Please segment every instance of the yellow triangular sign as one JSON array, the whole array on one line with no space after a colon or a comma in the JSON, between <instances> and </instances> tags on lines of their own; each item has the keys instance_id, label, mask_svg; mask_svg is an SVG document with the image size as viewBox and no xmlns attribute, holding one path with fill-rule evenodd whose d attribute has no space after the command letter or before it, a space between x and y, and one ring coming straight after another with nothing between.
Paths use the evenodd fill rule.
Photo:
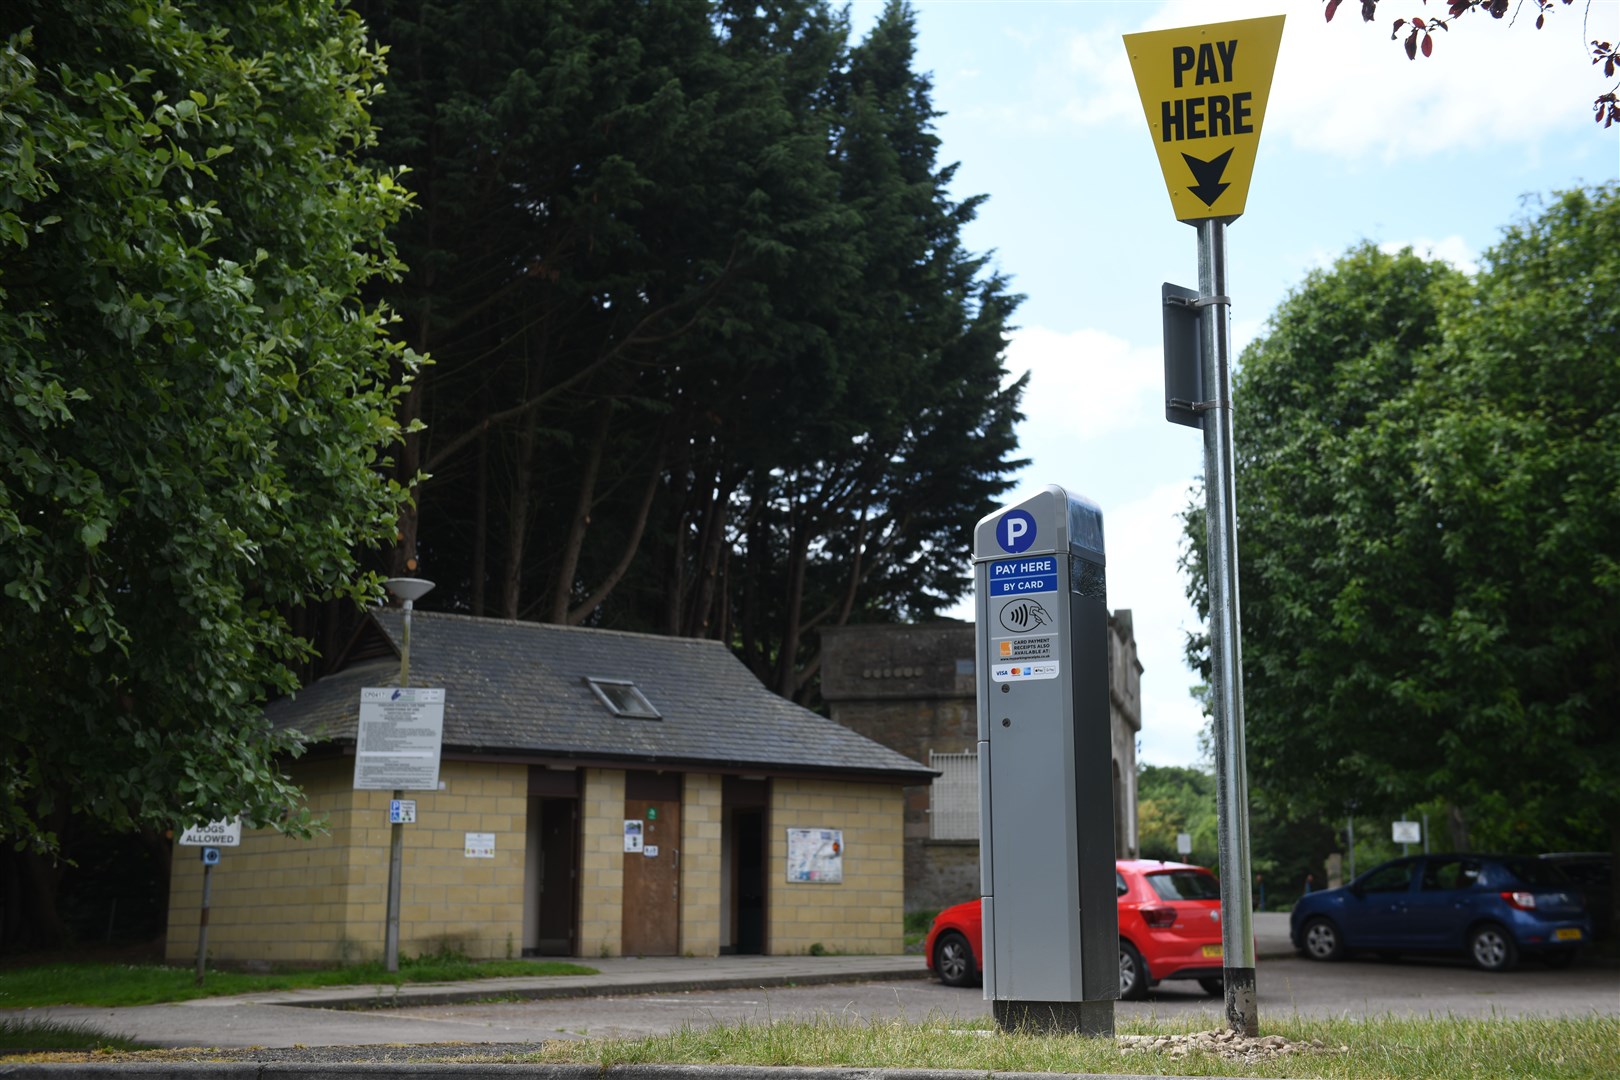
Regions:
<instances>
[{"instance_id":1,"label":"yellow triangular sign","mask_svg":"<svg viewBox=\"0 0 1620 1080\"><path fill-rule=\"evenodd\" d=\"M1211 218L1234 218L1244 211L1285 17L1275 16L1127 35L1123 36L1176 218L1185 222Z\"/></svg>"}]
</instances>

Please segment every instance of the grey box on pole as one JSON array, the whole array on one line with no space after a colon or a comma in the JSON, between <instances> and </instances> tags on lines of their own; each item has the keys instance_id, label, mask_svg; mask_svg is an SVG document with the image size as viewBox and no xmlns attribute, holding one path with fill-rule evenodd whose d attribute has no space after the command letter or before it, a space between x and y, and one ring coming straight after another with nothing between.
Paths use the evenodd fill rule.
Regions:
<instances>
[{"instance_id":1,"label":"grey box on pole","mask_svg":"<svg viewBox=\"0 0 1620 1080\"><path fill-rule=\"evenodd\" d=\"M1163 326L1165 413L1167 421L1202 429L1204 411L1194 407L1205 402L1198 299L1199 291L1164 282L1161 291Z\"/></svg>"},{"instance_id":2,"label":"grey box on pole","mask_svg":"<svg viewBox=\"0 0 1620 1080\"><path fill-rule=\"evenodd\" d=\"M1118 996L1118 948L1107 648L1108 622L1102 516L1096 504L1054 485L980 520L974 539L977 638L984 992L1001 1027L1112 1035L1114 1002Z\"/></svg>"}]
</instances>

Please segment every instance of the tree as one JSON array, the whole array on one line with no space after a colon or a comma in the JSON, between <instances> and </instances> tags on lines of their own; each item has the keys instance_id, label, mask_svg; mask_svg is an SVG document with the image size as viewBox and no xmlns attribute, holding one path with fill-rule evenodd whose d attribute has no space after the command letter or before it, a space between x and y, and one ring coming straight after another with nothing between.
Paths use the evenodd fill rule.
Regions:
<instances>
[{"instance_id":1,"label":"tree","mask_svg":"<svg viewBox=\"0 0 1620 1080\"><path fill-rule=\"evenodd\" d=\"M1218 843L1215 777L1197 768L1143 765L1138 769L1138 841L1142 858L1172 861L1187 861L1212 867L1217 865ZM1189 834L1192 851L1186 856L1180 855L1177 844L1178 833Z\"/></svg>"},{"instance_id":2,"label":"tree","mask_svg":"<svg viewBox=\"0 0 1620 1080\"><path fill-rule=\"evenodd\" d=\"M1415 59L1420 53L1426 57L1431 56L1435 45L1434 31L1449 31L1451 23L1460 17L1476 10L1487 12L1493 19L1502 20L1519 6L1506 0L1441 0L1447 15L1414 16L1397 18L1393 21L1391 39L1395 40L1405 31L1404 48L1409 59ZM1609 91L1597 96L1593 103L1594 119L1607 127L1620 120L1620 92L1612 86ZM1603 65L1605 79L1613 80L1620 65L1620 58L1613 43L1594 39L1590 43L1594 65ZM1545 24L1547 14L1555 9L1555 0L1534 0L1537 13L1535 25L1539 31ZM1376 19L1379 0L1361 0L1360 8L1363 21L1371 22ZM1326 21L1332 20L1343 0L1324 0ZM1573 0L1560 0L1567 7Z\"/></svg>"},{"instance_id":3,"label":"tree","mask_svg":"<svg viewBox=\"0 0 1620 1080\"><path fill-rule=\"evenodd\" d=\"M1539 216L1508 229L1472 283L1443 265L1361 246L1292 293L1242 359L1235 387L1239 552L1243 599L1246 723L1256 794L1289 821L1332 821L1354 800L1358 815L1397 816L1436 797L1452 806L1454 842L1530 850L1620 841L1620 733L1612 719L1620 713L1620 575L1613 544L1620 523L1620 191L1613 186L1558 195ZM1189 531L1196 571L1203 538Z\"/></svg>"},{"instance_id":4,"label":"tree","mask_svg":"<svg viewBox=\"0 0 1620 1080\"><path fill-rule=\"evenodd\" d=\"M336 595L360 599L378 588L357 572L354 548L392 535L403 490L383 474L386 447L399 436L394 402L415 361L385 337L387 310L360 301L360 288L399 269L385 231L408 202L390 171L357 164L355 154L373 139L368 116L381 66L358 18L334 1L218 4L172 0L139 6L108 0L16 0L0 13L0 290L0 583L0 650L6 675L0 697L0 839L37 853L56 848L55 824L69 811L118 830L158 830L240 814L247 825L306 830L309 822L277 761L298 744L271 732L260 714L266 696L296 688L289 666L309 654L285 617L291 606Z\"/></svg>"},{"instance_id":5,"label":"tree","mask_svg":"<svg viewBox=\"0 0 1620 1080\"><path fill-rule=\"evenodd\" d=\"M914 14L893 2L863 44L849 46L847 21L819 0L685 2L368 0L361 7L391 51L390 92L379 105L380 158L409 164L421 204L396 233L412 272L390 293L408 342L435 357L405 409L428 424L402 455L402 477L419 465L430 474L402 525L397 561L419 553L440 583L430 603L471 613L726 639L770 687L803 700L814 696L817 627L846 621L934 615L966 590L968 531L1007 484L1021 383L1003 388L1005 339L1018 298L959 237L979 202L948 197L952 168L939 166L927 77L914 72Z\"/></svg>"}]
</instances>

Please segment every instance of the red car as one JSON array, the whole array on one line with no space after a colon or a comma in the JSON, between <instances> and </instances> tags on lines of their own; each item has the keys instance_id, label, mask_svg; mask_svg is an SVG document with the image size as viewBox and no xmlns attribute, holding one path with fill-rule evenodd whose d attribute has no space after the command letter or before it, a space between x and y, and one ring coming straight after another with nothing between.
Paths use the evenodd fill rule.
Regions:
<instances>
[{"instance_id":1,"label":"red car","mask_svg":"<svg viewBox=\"0 0 1620 1080\"><path fill-rule=\"evenodd\" d=\"M1195 979L1211 997L1224 994L1219 882L1208 869L1187 864L1146 860L1122 860L1115 862L1120 940L1120 999L1143 999L1151 987L1169 979ZM948 986L966 986L980 982L982 975L982 904L975 899L943 910L934 920L926 942L927 966Z\"/></svg>"}]
</instances>

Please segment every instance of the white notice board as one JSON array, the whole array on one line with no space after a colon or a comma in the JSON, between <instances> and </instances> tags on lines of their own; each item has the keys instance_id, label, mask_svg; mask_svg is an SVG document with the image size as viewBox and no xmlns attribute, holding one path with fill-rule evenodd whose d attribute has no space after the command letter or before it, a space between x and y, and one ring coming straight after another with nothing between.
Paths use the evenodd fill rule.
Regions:
<instances>
[{"instance_id":1,"label":"white notice board","mask_svg":"<svg viewBox=\"0 0 1620 1080\"><path fill-rule=\"evenodd\" d=\"M361 790L437 790L443 727L445 692L442 688L383 688L362 688L353 788Z\"/></svg>"},{"instance_id":2,"label":"white notice board","mask_svg":"<svg viewBox=\"0 0 1620 1080\"><path fill-rule=\"evenodd\" d=\"M817 828L788 828L787 833L787 881L797 883L816 883L837 884L843 881L841 856L843 851L842 830Z\"/></svg>"}]
</instances>

